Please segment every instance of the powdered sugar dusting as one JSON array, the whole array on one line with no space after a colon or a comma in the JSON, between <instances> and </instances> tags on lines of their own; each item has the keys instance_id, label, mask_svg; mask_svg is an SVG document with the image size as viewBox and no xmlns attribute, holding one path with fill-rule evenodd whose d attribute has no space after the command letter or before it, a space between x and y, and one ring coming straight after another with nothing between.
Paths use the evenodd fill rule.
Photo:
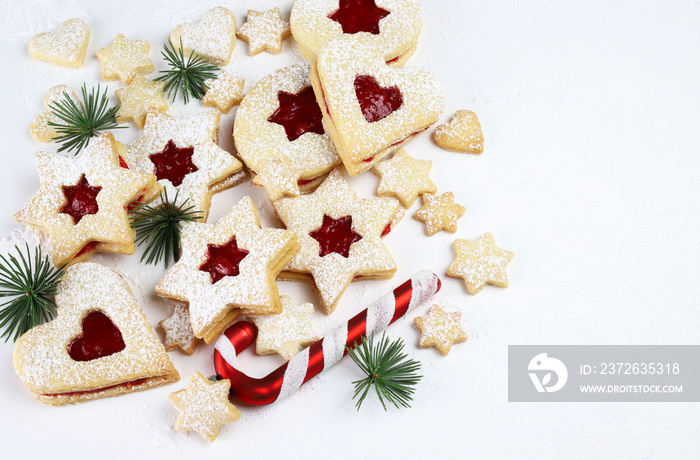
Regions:
<instances>
[{"instance_id":1,"label":"powdered sugar dusting","mask_svg":"<svg viewBox=\"0 0 700 460\"><path fill-rule=\"evenodd\" d=\"M77 6L77 0L67 0L60 2L47 2L43 0L3 0L0 4L0 42L11 42L56 27L67 18L87 18L87 13L85 9Z\"/></svg>"},{"instance_id":2,"label":"powdered sugar dusting","mask_svg":"<svg viewBox=\"0 0 700 460\"><path fill-rule=\"evenodd\" d=\"M41 33L31 38L28 44L28 51L31 57L39 60L51 62L61 65L71 67L80 67L83 65L90 36L90 32L87 23L80 19L75 18L64 21L56 31Z\"/></svg>"},{"instance_id":3,"label":"powdered sugar dusting","mask_svg":"<svg viewBox=\"0 0 700 460\"><path fill-rule=\"evenodd\" d=\"M224 7L215 7L205 13L200 22L193 24L180 24L173 31L170 38L171 43L179 50L181 40L186 52L194 52L217 65L226 65L229 61L235 45L236 27L235 17L229 9Z\"/></svg>"}]
</instances>

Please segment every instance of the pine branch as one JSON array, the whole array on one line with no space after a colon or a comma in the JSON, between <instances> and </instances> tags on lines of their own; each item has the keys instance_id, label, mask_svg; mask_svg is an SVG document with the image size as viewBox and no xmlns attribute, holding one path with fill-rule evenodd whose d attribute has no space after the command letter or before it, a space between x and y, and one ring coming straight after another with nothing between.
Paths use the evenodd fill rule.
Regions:
<instances>
[{"instance_id":1,"label":"pine branch","mask_svg":"<svg viewBox=\"0 0 700 460\"><path fill-rule=\"evenodd\" d=\"M166 83L164 90L167 94L174 101L177 96L178 92L182 91L184 103L188 103L190 97L197 99L202 99L208 88L205 83L205 80L216 77L219 68L212 64L208 63L200 56L193 52L186 58L184 52L184 48L181 37L180 42L179 50L176 50L174 45L169 41L165 44L162 53L163 58L169 65L171 69L161 71L162 75L154 79L156 81L165 81Z\"/></svg>"},{"instance_id":2,"label":"pine branch","mask_svg":"<svg viewBox=\"0 0 700 460\"><path fill-rule=\"evenodd\" d=\"M355 386L354 400L359 396L356 406L357 411L365 399L373 384L382 406L386 409L385 399L396 407L410 407L409 403L415 391L414 387L423 376L417 373L420 369L420 363L411 359L407 359L407 355L402 353L404 346L403 340L398 339L390 343L384 332L378 344L375 345L373 336L368 339L363 336L360 345L356 341L353 348L346 347L350 356L353 360L368 377L352 382Z\"/></svg>"}]
</instances>

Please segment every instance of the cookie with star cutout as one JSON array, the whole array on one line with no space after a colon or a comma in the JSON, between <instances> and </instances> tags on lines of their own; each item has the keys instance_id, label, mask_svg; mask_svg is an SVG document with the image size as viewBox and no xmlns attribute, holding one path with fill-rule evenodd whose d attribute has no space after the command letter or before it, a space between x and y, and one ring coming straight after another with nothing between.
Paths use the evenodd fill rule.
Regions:
<instances>
[{"instance_id":1,"label":"cookie with star cutout","mask_svg":"<svg viewBox=\"0 0 700 460\"><path fill-rule=\"evenodd\" d=\"M28 53L34 59L54 63L63 66L78 68L83 66L90 37L90 31L86 22L77 18L65 20L56 31L42 33L32 37L28 43Z\"/></svg>"},{"instance_id":2,"label":"cookie with star cutout","mask_svg":"<svg viewBox=\"0 0 700 460\"><path fill-rule=\"evenodd\" d=\"M284 190L284 196L294 196L314 189L320 183L327 172L340 163L340 158L336 151L311 86L308 65L293 65L278 70L260 80L244 99L238 109L234 123L233 134L237 152L251 171L255 174L264 172L272 175L270 181L261 177L259 185L266 186L272 200L282 196L265 185L269 184L274 187L287 182L294 184ZM284 167L285 163L289 163L289 167Z\"/></svg>"}]
</instances>

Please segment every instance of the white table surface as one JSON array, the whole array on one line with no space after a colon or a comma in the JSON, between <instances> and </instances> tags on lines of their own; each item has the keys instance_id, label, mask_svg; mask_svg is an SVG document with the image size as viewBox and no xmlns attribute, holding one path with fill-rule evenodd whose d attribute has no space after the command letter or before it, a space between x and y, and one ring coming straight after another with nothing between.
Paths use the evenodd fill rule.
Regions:
<instances>
[{"instance_id":1,"label":"white table surface","mask_svg":"<svg viewBox=\"0 0 700 460\"><path fill-rule=\"evenodd\" d=\"M12 343L0 343L0 436L4 458L194 458L222 456L233 458L690 458L696 456L700 434L700 406L696 403L507 403L507 346L514 344L698 344L700 282L700 134L700 5L692 1L423 1L424 25L418 51L408 64L427 67L442 79L449 99L442 123L457 109L468 108L478 113L486 136L486 151L479 157L439 150L427 132L405 146L412 156L433 161L432 176L440 192L451 190L467 210L455 235L443 232L428 238L421 223L411 218L418 201L386 240L399 268L393 280L354 283L332 317L316 313L322 330L341 323L422 268L441 274L445 286L436 301L463 313L469 340L443 357L435 350L419 350L411 315L388 328L389 336L405 338L409 355L422 362L424 374L411 409L384 411L372 396L357 413L350 383L361 375L349 358L314 379L285 401L263 408L241 407L243 418L225 428L212 446L197 435L173 431L175 411L166 396L184 387L195 369L210 376L212 346L201 346L191 358L176 351L170 354L182 376L181 382L153 390L61 408L39 404L19 381L12 366ZM37 236L12 221L12 215L38 188L34 152L56 150L55 144L37 144L27 132L32 119L43 109L43 93L56 84L80 85L100 82L96 50L110 44L117 33L149 41L157 70L164 68L158 52L175 24L197 21L214 2L198 0L94 2L70 0L0 1L0 140L0 232L2 253L27 240L36 244ZM498 245L516 254L508 269L511 285L506 289L487 287L475 297L468 294L461 281L443 276L452 259L451 243L456 237L472 239L492 231ZM88 20L92 35L85 67L75 70L33 60L25 53L28 39L72 16ZM94 259L126 275L152 325L169 315L171 306L155 298L151 288L163 273L160 267L140 267L137 256L98 255ZM248 56L247 44L239 40L229 69L247 79L246 92L265 74L302 58L290 38L280 55ZM220 218L238 199L251 194L269 225L275 223L265 193L248 183L215 196L210 221ZM278 5L287 20L292 1L220 1L234 12L240 27L248 7L263 11ZM248 351L241 360L251 374L262 376L281 363L281 359L255 357ZM350 181L362 196L373 196L378 178L368 172ZM279 289L299 301L315 301L309 287L285 282ZM222 118L220 145L230 150L234 111ZM139 131L133 126L115 133L118 140L129 143ZM174 114L191 113L198 105L173 107ZM121 84L109 81L110 95Z\"/></svg>"}]
</instances>

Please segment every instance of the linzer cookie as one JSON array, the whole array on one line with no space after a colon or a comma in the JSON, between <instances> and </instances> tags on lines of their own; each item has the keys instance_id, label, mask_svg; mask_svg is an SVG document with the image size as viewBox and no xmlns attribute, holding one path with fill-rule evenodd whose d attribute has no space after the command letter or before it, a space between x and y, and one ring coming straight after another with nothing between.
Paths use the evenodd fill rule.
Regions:
<instances>
[{"instance_id":1,"label":"linzer cookie","mask_svg":"<svg viewBox=\"0 0 700 460\"><path fill-rule=\"evenodd\" d=\"M133 253L135 235L129 224L127 206L153 187L156 178L151 174L125 169L120 164L114 139L111 133L104 133L98 138L92 140L88 147L75 157L43 152L36 153L40 182L40 189L14 217L16 221L27 224L50 237L52 259L57 266L67 262L72 262L104 243L112 244L113 252ZM100 250L108 250L109 246L102 245Z\"/></svg>"},{"instance_id":2,"label":"linzer cookie","mask_svg":"<svg viewBox=\"0 0 700 460\"><path fill-rule=\"evenodd\" d=\"M90 36L90 31L87 24L81 19L74 18L64 21L56 31L39 34L31 38L28 44L28 51L30 56L35 59L53 63L64 66L78 68L83 66ZM3 14L10 14L8 11Z\"/></svg>"},{"instance_id":3,"label":"linzer cookie","mask_svg":"<svg viewBox=\"0 0 700 460\"><path fill-rule=\"evenodd\" d=\"M14 367L21 380L41 402L56 405L74 403L157 387L179 380L179 375L136 301L135 297L122 277L106 267L92 263L80 263L68 268L59 285L56 296L57 316L53 321L36 327L22 335L15 345L13 355Z\"/></svg>"},{"instance_id":4,"label":"linzer cookie","mask_svg":"<svg viewBox=\"0 0 700 460\"><path fill-rule=\"evenodd\" d=\"M333 40L341 36L350 38L358 44L365 44L375 48L388 64L394 66L402 66L415 51L422 25L422 16L420 6L417 0L296 0L292 9L290 20L292 33L304 57L311 62Z\"/></svg>"},{"instance_id":5,"label":"linzer cookie","mask_svg":"<svg viewBox=\"0 0 700 460\"><path fill-rule=\"evenodd\" d=\"M311 81L324 118L336 148L349 173L355 175L369 168L435 122L443 110L444 102L443 88L436 76L421 68L390 68L376 49L364 43L359 44L343 35L331 43L321 52L311 69Z\"/></svg>"},{"instance_id":6,"label":"linzer cookie","mask_svg":"<svg viewBox=\"0 0 700 460\"><path fill-rule=\"evenodd\" d=\"M167 272L154 288L159 295L183 302L189 302L190 321L195 335L204 339L209 343L217 337L237 318L246 314L252 315L279 313L282 308L274 280L279 272L298 250L297 238L292 231L271 228L261 229L258 212L250 196L237 203L217 224L193 223L183 223L180 260Z\"/></svg>"},{"instance_id":7,"label":"linzer cookie","mask_svg":"<svg viewBox=\"0 0 700 460\"><path fill-rule=\"evenodd\" d=\"M267 166L275 168L273 184L278 184L283 181L298 183L297 189L292 188L285 195L298 195L299 191L306 192L316 187L328 171L341 162L336 150L311 87L308 65L293 65L276 71L259 81L244 99L237 111L233 131L236 150L248 167L255 173L261 172L268 162L273 163ZM284 164L283 158L289 161L289 168L279 167ZM280 196L273 192L269 195L274 200L273 196Z\"/></svg>"},{"instance_id":8,"label":"linzer cookie","mask_svg":"<svg viewBox=\"0 0 700 460\"><path fill-rule=\"evenodd\" d=\"M324 311L328 314L333 312L342 294L351 281L363 279L383 279L392 277L397 267L381 239L389 232L395 220L400 217L400 204L393 198L366 199L358 197L348 184L342 172L337 167L313 193L293 198L283 198L273 203L276 212L287 228L297 235L301 248L280 275L280 279L311 282L318 294Z\"/></svg>"},{"instance_id":9,"label":"linzer cookie","mask_svg":"<svg viewBox=\"0 0 700 460\"><path fill-rule=\"evenodd\" d=\"M193 24L180 24L171 32L170 42L176 49L180 49L180 40L186 56L193 52L210 62L217 65L225 65L229 63L236 41L236 21L234 15L229 9L220 6L211 9L206 12L200 22Z\"/></svg>"},{"instance_id":10,"label":"linzer cookie","mask_svg":"<svg viewBox=\"0 0 700 460\"><path fill-rule=\"evenodd\" d=\"M96 54L98 59L102 64L102 68L101 75L104 80L119 80L128 85L136 74L148 74L154 71L154 65L149 56L150 46L147 40L129 40L123 34L118 34L114 42L107 47L98 50Z\"/></svg>"}]
</instances>

